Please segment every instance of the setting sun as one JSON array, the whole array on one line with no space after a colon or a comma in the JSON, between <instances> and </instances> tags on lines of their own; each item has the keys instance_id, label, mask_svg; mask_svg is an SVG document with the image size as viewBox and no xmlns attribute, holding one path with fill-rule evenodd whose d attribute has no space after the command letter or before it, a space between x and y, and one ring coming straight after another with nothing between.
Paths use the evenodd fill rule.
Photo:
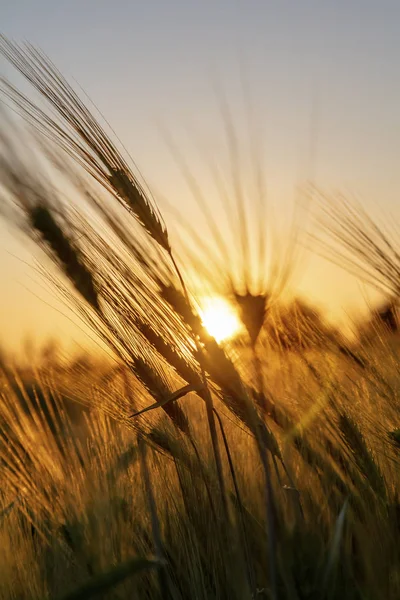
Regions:
<instances>
[{"instance_id":1,"label":"setting sun","mask_svg":"<svg viewBox=\"0 0 400 600\"><path fill-rule=\"evenodd\" d=\"M240 329L240 323L237 315L233 307L225 300L219 297L206 299L202 304L202 308L201 313L202 321L208 332L218 343L226 339L233 337Z\"/></svg>"}]
</instances>

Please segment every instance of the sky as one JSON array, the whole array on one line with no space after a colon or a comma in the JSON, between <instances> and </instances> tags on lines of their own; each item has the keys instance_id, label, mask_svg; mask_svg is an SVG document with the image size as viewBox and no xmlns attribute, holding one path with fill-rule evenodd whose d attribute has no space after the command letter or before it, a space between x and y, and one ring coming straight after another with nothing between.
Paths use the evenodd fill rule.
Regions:
<instances>
[{"instance_id":1,"label":"sky","mask_svg":"<svg viewBox=\"0 0 400 600\"><path fill-rule=\"evenodd\" d=\"M193 202L165 142L163 130L169 131L196 177L205 179L206 160L224 163L224 141L219 100L225 97L241 136L253 131L263 140L265 176L278 213L284 219L297 186L309 178L324 187L344 190L358 195L372 213L400 216L397 197L400 181L398 163L400 140L400 79L398 75L400 5L399 1L341 0L201 0L112 0L35 0L0 1L1 33L18 42L28 41L42 48L67 78L76 81L104 115L152 185L178 209L194 216ZM3 288L0 300L0 326L2 345L15 347L27 332L33 336L53 335L82 342L82 331L63 314L68 311L37 283L29 247L17 241L9 228L0 225L0 274ZM354 311L366 291L344 273L317 258L310 258L298 283L301 292L311 295L331 313ZM20 84L10 66L0 58L1 74ZM205 184L212 202L214 192ZM246 119L251 113L253 130ZM216 218L223 218L215 207Z\"/></svg>"}]
</instances>

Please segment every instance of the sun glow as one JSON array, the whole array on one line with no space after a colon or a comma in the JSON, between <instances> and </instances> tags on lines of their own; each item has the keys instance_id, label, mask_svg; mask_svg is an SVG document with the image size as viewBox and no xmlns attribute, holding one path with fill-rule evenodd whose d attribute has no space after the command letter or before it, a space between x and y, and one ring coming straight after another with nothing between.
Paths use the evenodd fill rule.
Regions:
<instances>
[{"instance_id":1,"label":"sun glow","mask_svg":"<svg viewBox=\"0 0 400 600\"><path fill-rule=\"evenodd\" d=\"M240 330L240 321L233 307L225 300L219 297L207 298L202 303L201 316L203 324L211 336L219 343L227 339L235 336Z\"/></svg>"}]
</instances>

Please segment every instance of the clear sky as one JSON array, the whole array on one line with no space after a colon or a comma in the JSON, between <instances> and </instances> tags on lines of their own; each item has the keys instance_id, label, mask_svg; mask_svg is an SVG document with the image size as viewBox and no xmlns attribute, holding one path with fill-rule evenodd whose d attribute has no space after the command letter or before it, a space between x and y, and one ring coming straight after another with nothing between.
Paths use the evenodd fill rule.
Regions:
<instances>
[{"instance_id":1,"label":"clear sky","mask_svg":"<svg viewBox=\"0 0 400 600\"><path fill-rule=\"evenodd\" d=\"M221 145L221 126L213 82L225 93L239 125L245 112L241 106L241 72L251 96L255 115L266 142L266 176L282 214L296 185L312 175L319 184L352 191L360 195L367 204L400 216L398 207L400 139L400 86L399 69L400 43L400 3L396 0L197 0L67 0L0 0L1 32L17 41L27 40L41 47L66 76L75 78L108 119L152 184L178 206L190 209L190 197L161 138L157 123L161 122L171 130L194 172L201 167L191 136L217 160ZM15 257L27 258L27 253L4 232L0 242L0 271L2 284L0 325L6 345L20 338L25 330L71 334L71 324L33 295L50 300L32 281L32 270ZM317 260L312 261L300 285L330 308L354 306L359 290L345 275ZM3 60L0 73L15 79L11 69Z\"/></svg>"}]
</instances>

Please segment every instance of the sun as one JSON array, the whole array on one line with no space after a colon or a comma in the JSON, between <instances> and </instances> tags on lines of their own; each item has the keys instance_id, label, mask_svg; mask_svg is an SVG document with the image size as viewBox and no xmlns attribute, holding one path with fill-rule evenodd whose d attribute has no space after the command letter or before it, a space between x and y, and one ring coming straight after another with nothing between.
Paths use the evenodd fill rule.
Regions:
<instances>
[{"instance_id":1,"label":"sun","mask_svg":"<svg viewBox=\"0 0 400 600\"><path fill-rule=\"evenodd\" d=\"M200 311L203 324L211 336L219 343L229 338L233 337L239 332L241 325L238 317L233 307L227 301L220 297L212 297L204 300L201 304L202 307Z\"/></svg>"}]
</instances>

